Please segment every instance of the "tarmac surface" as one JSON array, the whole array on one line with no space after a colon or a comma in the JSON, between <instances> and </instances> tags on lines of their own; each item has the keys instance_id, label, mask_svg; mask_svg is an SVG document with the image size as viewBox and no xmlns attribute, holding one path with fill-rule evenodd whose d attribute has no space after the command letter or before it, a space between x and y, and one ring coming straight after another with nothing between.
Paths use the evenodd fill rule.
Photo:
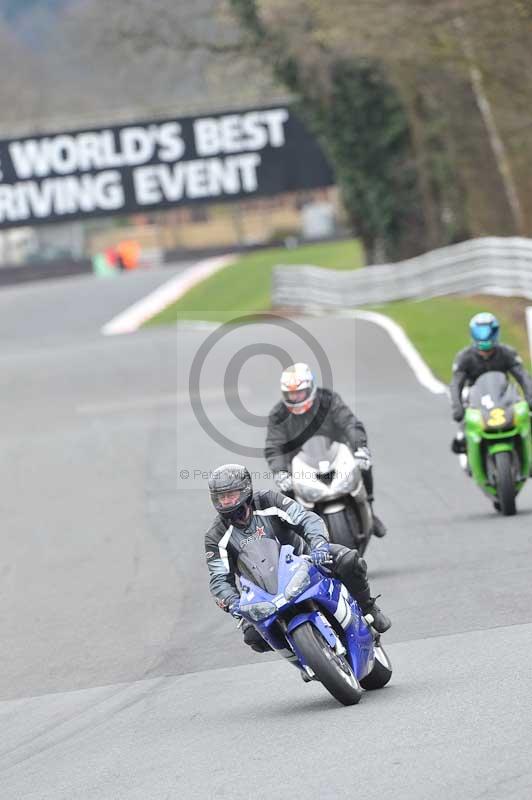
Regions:
<instances>
[{"instance_id":1,"label":"tarmac surface","mask_svg":"<svg viewBox=\"0 0 532 800\"><path fill-rule=\"evenodd\" d=\"M195 416L200 398L215 429L240 445L261 447L265 431L235 417L224 395L224 374L232 355L251 344L265 353L250 358L241 369L237 390L245 408L264 415L277 399L279 365L270 348L282 347L296 360L317 360L297 336L269 323L237 326L211 346L202 373L200 396L189 397L188 382L193 360L212 329L196 324L146 329L129 336L101 337L102 324L176 272L165 270L99 281L84 277L0 291L0 417L3 423L0 471L2 525L0 556L0 795L3 800L151 800L301 796L318 800L359 796L372 800L523 799L532 797L532 728L530 721L532 622L532 487L524 487L516 518L502 519L460 470L448 447L453 431L446 399L423 390L385 332L371 323L344 319L297 320L322 345L332 369L335 387L366 422L375 463L377 511L389 527L389 537L371 542L367 555L371 585L394 624L384 643L395 668L391 683L382 691L365 694L358 706L343 709L318 684L304 684L290 665L246 649L232 620L217 609L208 593L202 538L213 517L205 487L207 470L224 461L244 461L257 475L257 486L271 485L263 460L237 455L203 430ZM237 393L233 382L226 393L233 407Z\"/></svg>"}]
</instances>

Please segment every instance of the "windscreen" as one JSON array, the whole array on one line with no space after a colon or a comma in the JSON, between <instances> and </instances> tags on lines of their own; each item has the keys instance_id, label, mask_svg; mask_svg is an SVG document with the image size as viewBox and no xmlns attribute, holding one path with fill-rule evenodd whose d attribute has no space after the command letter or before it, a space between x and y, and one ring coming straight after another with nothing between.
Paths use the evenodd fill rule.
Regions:
<instances>
[{"instance_id":1,"label":"windscreen","mask_svg":"<svg viewBox=\"0 0 532 800\"><path fill-rule=\"evenodd\" d=\"M471 390L469 401L471 407L480 409L484 411L496 407L505 408L512 405L520 399L519 393L513 384L509 382L504 373L491 371L480 376Z\"/></svg>"},{"instance_id":2,"label":"windscreen","mask_svg":"<svg viewBox=\"0 0 532 800\"><path fill-rule=\"evenodd\" d=\"M308 440L302 448L301 452L304 456L305 462L311 467L319 471L319 462L326 462L333 463L337 455L339 447L338 443L325 436L315 436Z\"/></svg>"},{"instance_id":3,"label":"windscreen","mask_svg":"<svg viewBox=\"0 0 532 800\"><path fill-rule=\"evenodd\" d=\"M260 588L271 594L277 594L278 582L278 567L280 548L279 544L275 539L260 538L250 542L240 553L237 559L237 570L240 575L251 581Z\"/></svg>"}]
</instances>

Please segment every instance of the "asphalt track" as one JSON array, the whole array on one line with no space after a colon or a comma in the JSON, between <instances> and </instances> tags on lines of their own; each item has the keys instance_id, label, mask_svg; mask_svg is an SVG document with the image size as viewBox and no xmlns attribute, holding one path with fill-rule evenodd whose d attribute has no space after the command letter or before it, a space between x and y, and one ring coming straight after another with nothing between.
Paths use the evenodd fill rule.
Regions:
<instances>
[{"instance_id":1,"label":"asphalt track","mask_svg":"<svg viewBox=\"0 0 532 800\"><path fill-rule=\"evenodd\" d=\"M295 797L420 800L527 799L532 795L532 738L530 721L532 622L532 488L524 489L517 518L500 519L462 474L447 446L452 433L446 399L432 395L420 386L384 331L367 322L323 319L304 322L325 349L338 389L366 421L376 464L378 511L391 529L387 539L371 543L368 556L372 586L395 623L385 642L396 672L389 687L364 695L358 707L342 708L317 684L305 685L287 664L248 652L231 620L217 610L208 594L202 539L211 518L202 473L233 455L211 439L197 424L187 390L191 362L210 331L191 327L149 329L127 337L100 337L100 325L168 276L168 272L125 276L112 283L83 278L4 290L0 295L1 542L0 557L0 797L4 800L150 800ZM284 346L295 359L315 360L296 338L270 325L238 326L213 349L203 371L202 394L209 417L218 430L240 442L260 446L264 432L235 419L223 396L223 375L229 358L243 346L262 342ZM242 370L239 388L245 406L263 414L276 398L278 364L269 354L251 359ZM260 460L245 460L257 472L265 469Z\"/></svg>"}]
</instances>

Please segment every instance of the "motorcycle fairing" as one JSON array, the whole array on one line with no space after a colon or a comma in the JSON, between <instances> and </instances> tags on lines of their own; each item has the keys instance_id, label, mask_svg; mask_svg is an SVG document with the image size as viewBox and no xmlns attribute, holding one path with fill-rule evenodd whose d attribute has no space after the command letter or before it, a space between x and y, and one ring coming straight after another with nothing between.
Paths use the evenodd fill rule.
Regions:
<instances>
[{"instance_id":1,"label":"motorcycle fairing","mask_svg":"<svg viewBox=\"0 0 532 800\"><path fill-rule=\"evenodd\" d=\"M357 604L340 581L326 576L313 565L309 565L310 585L295 598L288 600L284 597L284 592L291 578L305 560L295 555L291 546L286 545L279 548L277 594L270 593L243 576L240 581L242 589L241 608L245 615L245 606L250 603L269 602L276 608L265 620L255 621L246 616L274 650L286 651L287 641L302 663L289 632L306 621L312 623L333 647L339 639L346 652L346 656L357 678L361 679L372 669L374 657L373 635ZM286 621L287 634L283 634L278 624L279 619ZM337 624L333 626L325 614L319 611L326 611L330 619L335 619ZM254 551L264 545L263 541L254 545ZM294 615L292 610L302 605L302 610ZM305 601L313 601L311 606L305 606Z\"/></svg>"},{"instance_id":2,"label":"motorcycle fairing","mask_svg":"<svg viewBox=\"0 0 532 800\"><path fill-rule=\"evenodd\" d=\"M466 439L468 461L472 476L483 491L491 497L497 496L497 490L492 479L490 460L497 452L510 452L514 454L516 467L516 494L521 490L529 474L532 461L532 443L530 430L529 404L522 400L515 387L509 382L504 373L488 372L481 376L472 388L469 397L469 406L466 410L464 428Z\"/></svg>"}]
</instances>

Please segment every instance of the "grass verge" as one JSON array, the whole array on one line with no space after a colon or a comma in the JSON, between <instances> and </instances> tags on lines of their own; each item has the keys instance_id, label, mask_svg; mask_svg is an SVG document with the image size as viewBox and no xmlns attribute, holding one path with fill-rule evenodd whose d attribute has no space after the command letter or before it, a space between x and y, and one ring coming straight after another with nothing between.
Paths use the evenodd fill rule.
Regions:
<instances>
[{"instance_id":1,"label":"grass verge","mask_svg":"<svg viewBox=\"0 0 532 800\"><path fill-rule=\"evenodd\" d=\"M172 323L180 319L196 319L218 321L225 321L244 315L268 311L271 305L271 276L273 267L279 264L288 265L309 264L339 270L359 268L363 265L363 248L357 240L352 239L340 242L305 245L291 249L275 248L259 251L241 256L235 262L193 288L179 300L148 321L147 325Z\"/></svg>"},{"instance_id":2,"label":"grass verge","mask_svg":"<svg viewBox=\"0 0 532 800\"><path fill-rule=\"evenodd\" d=\"M529 364L529 352L525 313L526 306L531 302L521 298L503 298L480 295L476 296L448 296L418 301L401 301L375 307L375 310L387 315L401 325L437 377L446 382L450 382L452 362L455 354L469 343L468 323L472 316L480 311L490 311L497 316L501 324L501 341L516 348L523 358L526 368Z\"/></svg>"}]
</instances>

